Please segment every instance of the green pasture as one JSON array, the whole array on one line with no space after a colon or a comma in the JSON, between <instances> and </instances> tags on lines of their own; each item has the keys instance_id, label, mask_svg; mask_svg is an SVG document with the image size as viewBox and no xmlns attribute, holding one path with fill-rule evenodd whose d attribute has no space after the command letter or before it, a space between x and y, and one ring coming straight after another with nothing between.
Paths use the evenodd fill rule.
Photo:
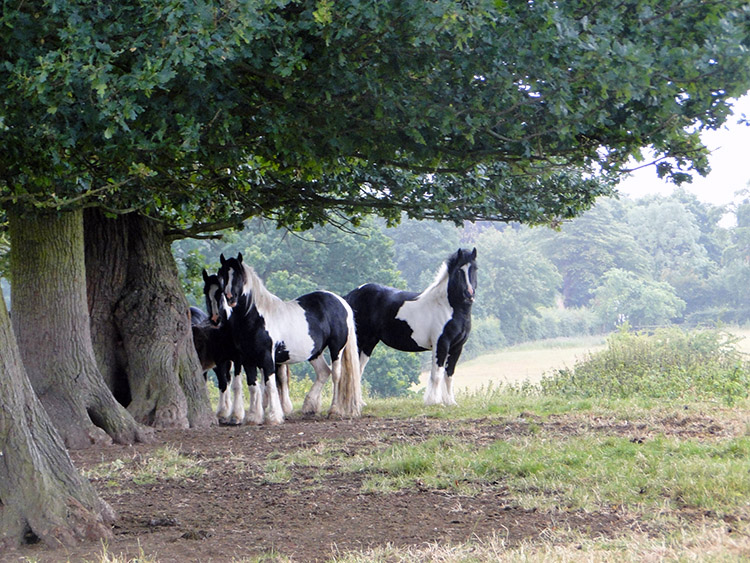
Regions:
<instances>
[{"instance_id":1,"label":"green pasture","mask_svg":"<svg viewBox=\"0 0 750 563\"><path fill-rule=\"evenodd\" d=\"M466 361L459 362L455 372L454 388L465 390L476 390L489 384L515 384L527 381L533 383L539 382L543 376L556 370L573 367L576 362L585 360L590 353L604 350L607 339L603 336L580 337L560 338L526 343L506 348ZM738 337L737 348L743 352L750 354L750 328L731 327L727 330ZM420 387L424 389L429 373L424 371L420 377Z\"/></svg>"},{"instance_id":2,"label":"green pasture","mask_svg":"<svg viewBox=\"0 0 750 563\"><path fill-rule=\"evenodd\" d=\"M572 366L591 352L603 349L605 345L605 337L594 337L561 338L516 345L466 361L459 362L455 374L454 385L456 390L475 390L490 384L513 384L528 381L534 383L538 382L544 374L552 370ZM424 387L430 372L423 372L420 376L420 383L418 387Z\"/></svg>"}]
</instances>

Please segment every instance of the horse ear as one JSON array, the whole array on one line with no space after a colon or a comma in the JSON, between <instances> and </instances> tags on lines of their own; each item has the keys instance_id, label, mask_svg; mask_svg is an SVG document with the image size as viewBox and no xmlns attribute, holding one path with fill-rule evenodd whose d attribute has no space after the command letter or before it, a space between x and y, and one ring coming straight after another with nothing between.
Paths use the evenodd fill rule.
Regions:
<instances>
[{"instance_id":1,"label":"horse ear","mask_svg":"<svg viewBox=\"0 0 750 563\"><path fill-rule=\"evenodd\" d=\"M475 260L477 255L477 251L476 247L474 247L471 255L471 259L474 260Z\"/></svg>"},{"instance_id":2,"label":"horse ear","mask_svg":"<svg viewBox=\"0 0 750 563\"><path fill-rule=\"evenodd\" d=\"M202 269L202 274L204 282L207 282L209 276L208 276L207 272L204 267L203 271Z\"/></svg>"},{"instance_id":3,"label":"horse ear","mask_svg":"<svg viewBox=\"0 0 750 563\"><path fill-rule=\"evenodd\" d=\"M238 262L241 264L243 260L241 252L239 252L237 258Z\"/></svg>"},{"instance_id":4,"label":"horse ear","mask_svg":"<svg viewBox=\"0 0 750 563\"><path fill-rule=\"evenodd\" d=\"M225 265L226 260L222 252L220 255L220 261L223 267L224 263Z\"/></svg>"}]
</instances>

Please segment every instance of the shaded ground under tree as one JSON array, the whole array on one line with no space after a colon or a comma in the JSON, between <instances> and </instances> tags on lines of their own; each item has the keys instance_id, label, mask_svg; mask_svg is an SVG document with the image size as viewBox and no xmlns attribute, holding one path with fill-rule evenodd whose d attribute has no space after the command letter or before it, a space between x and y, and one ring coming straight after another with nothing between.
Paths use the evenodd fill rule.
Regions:
<instances>
[{"instance_id":1,"label":"shaded ground under tree","mask_svg":"<svg viewBox=\"0 0 750 563\"><path fill-rule=\"evenodd\" d=\"M326 561L336 554L391 544L395 546L421 546L437 542L463 542L500 535L509 549L523 542L542 541L548 531L568 528L591 538L610 538L633 531L657 534L645 523L611 506L596 512L560 508L549 510L525 509L502 482L485 484L477 495L468 495L421 486L390 493L364 493L361 486L366 474L324 470L322 478L317 468L294 463L289 482L273 482L267 464L281 455L311 449L324 442L339 444L343 455L353 455L398 443L416 443L437 436L452 436L481 445L543 430L562 437L588 431L632 435L643 440L644 430L637 422L581 428L563 419L558 421L519 417L498 423L497 418L458 422L425 418L401 420L366 417L353 420L310 419L296 415L279 427L216 427L206 430L158 429L158 443L73 451L73 459L82 470L116 460L127 469L143 463L159 448L168 445L206 469L202 477L139 484L123 479L114 484L104 477L93 480L98 492L120 515L107 546L110 554L147 555L162 563L192 560L227 561L274 552L295 561ZM92 543L73 549L30 546L6 556L0 555L0 561L16 561L22 555L40 562L67 560L96 560L102 544ZM686 436L716 435L725 431L709 419L692 421L660 420L659 429L668 434ZM700 520L704 515L685 510L679 518Z\"/></svg>"}]
</instances>

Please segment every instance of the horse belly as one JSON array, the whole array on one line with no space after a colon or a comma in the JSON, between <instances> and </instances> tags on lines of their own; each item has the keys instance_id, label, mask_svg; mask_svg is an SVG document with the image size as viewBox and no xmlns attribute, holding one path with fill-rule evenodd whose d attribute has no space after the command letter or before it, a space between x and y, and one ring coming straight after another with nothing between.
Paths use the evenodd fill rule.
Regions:
<instances>
[{"instance_id":1,"label":"horse belly","mask_svg":"<svg viewBox=\"0 0 750 563\"><path fill-rule=\"evenodd\" d=\"M396 330L390 330L384 333L380 340L387 346L403 352L423 352L432 348L423 346L414 341L411 335L411 328L405 322L395 321L394 326L397 323L403 325Z\"/></svg>"}]
</instances>

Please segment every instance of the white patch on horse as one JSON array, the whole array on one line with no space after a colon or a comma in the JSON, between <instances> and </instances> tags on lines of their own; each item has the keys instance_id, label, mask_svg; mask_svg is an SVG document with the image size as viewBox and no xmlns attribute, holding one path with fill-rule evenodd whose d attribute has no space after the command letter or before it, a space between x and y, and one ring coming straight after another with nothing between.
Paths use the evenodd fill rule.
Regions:
<instances>
[{"instance_id":1,"label":"white patch on horse","mask_svg":"<svg viewBox=\"0 0 750 563\"><path fill-rule=\"evenodd\" d=\"M227 275L227 279L225 293L227 293L227 298L236 300L238 296L231 295L231 291L233 280L234 273L232 269L230 268Z\"/></svg>"},{"instance_id":2,"label":"white patch on horse","mask_svg":"<svg viewBox=\"0 0 750 563\"><path fill-rule=\"evenodd\" d=\"M474 296L475 289L472 285L470 278L470 272L471 264L468 263L461 267L461 269L464 273L465 277L465 281L468 289L469 295Z\"/></svg>"},{"instance_id":3,"label":"white patch on horse","mask_svg":"<svg viewBox=\"0 0 750 563\"><path fill-rule=\"evenodd\" d=\"M290 415L293 411L293 406L289 392L289 370L286 365L278 366L279 390L281 397L282 410L285 416Z\"/></svg>"},{"instance_id":4,"label":"white patch on horse","mask_svg":"<svg viewBox=\"0 0 750 563\"><path fill-rule=\"evenodd\" d=\"M259 315L263 318L266 330L274 343L283 343L289 355L289 360L283 363L296 363L307 361L313 353L315 344L308 332L308 325L304 310L296 300L284 301L267 291L257 274L248 266L243 264L245 272L245 283L243 287L243 294L251 293L253 301Z\"/></svg>"},{"instance_id":5,"label":"white patch on horse","mask_svg":"<svg viewBox=\"0 0 750 563\"><path fill-rule=\"evenodd\" d=\"M265 414L265 420L266 424L281 424L284 420L284 416L279 395L279 391L277 387L275 374L271 374L265 386L265 400L267 407Z\"/></svg>"},{"instance_id":6,"label":"white patch on horse","mask_svg":"<svg viewBox=\"0 0 750 563\"><path fill-rule=\"evenodd\" d=\"M315 414L320 412L321 406L321 394L324 386L332 372L331 368L327 363L322 354L310 362L313 367L316 374L316 379L305 398L302 408L303 414Z\"/></svg>"},{"instance_id":7,"label":"white patch on horse","mask_svg":"<svg viewBox=\"0 0 750 563\"><path fill-rule=\"evenodd\" d=\"M245 424L254 424L258 425L262 424L264 420L263 403L263 388L258 380L254 385L249 385L249 409L245 418Z\"/></svg>"},{"instance_id":8,"label":"white patch on horse","mask_svg":"<svg viewBox=\"0 0 750 563\"><path fill-rule=\"evenodd\" d=\"M231 407L229 397L229 391L230 390L226 389L222 392L220 391L219 399L216 414L218 421L223 424L228 421L231 413Z\"/></svg>"},{"instance_id":9,"label":"white patch on horse","mask_svg":"<svg viewBox=\"0 0 750 563\"><path fill-rule=\"evenodd\" d=\"M424 400L424 405L432 405L446 403L446 405L449 392L446 381L447 380L445 366L439 367L437 361L437 350L433 350L432 357L431 371L425 391Z\"/></svg>"},{"instance_id":10,"label":"white patch on horse","mask_svg":"<svg viewBox=\"0 0 750 563\"><path fill-rule=\"evenodd\" d=\"M241 424L243 421L245 416L244 397L242 381L242 377L236 374L232 380L231 387L233 397L232 414L230 420L230 424Z\"/></svg>"},{"instance_id":11,"label":"white patch on horse","mask_svg":"<svg viewBox=\"0 0 750 563\"><path fill-rule=\"evenodd\" d=\"M208 293L210 309L209 312L211 315L212 321L218 322L220 316L219 312L223 310L228 319L231 314L231 307L229 307L225 297L217 285L213 284L209 287ZM217 301L217 294L219 297L219 301Z\"/></svg>"},{"instance_id":12,"label":"white patch on horse","mask_svg":"<svg viewBox=\"0 0 750 563\"><path fill-rule=\"evenodd\" d=\"M403 302L395 318L406 322L412 330L412 338L420 347L432 350L443 331L445 324L452 318L453 310L448 301L447 286L449 281L447 268L444 264L438 273L434 282L418 296L416 300Z\"/></svg>"}]
</instances>

